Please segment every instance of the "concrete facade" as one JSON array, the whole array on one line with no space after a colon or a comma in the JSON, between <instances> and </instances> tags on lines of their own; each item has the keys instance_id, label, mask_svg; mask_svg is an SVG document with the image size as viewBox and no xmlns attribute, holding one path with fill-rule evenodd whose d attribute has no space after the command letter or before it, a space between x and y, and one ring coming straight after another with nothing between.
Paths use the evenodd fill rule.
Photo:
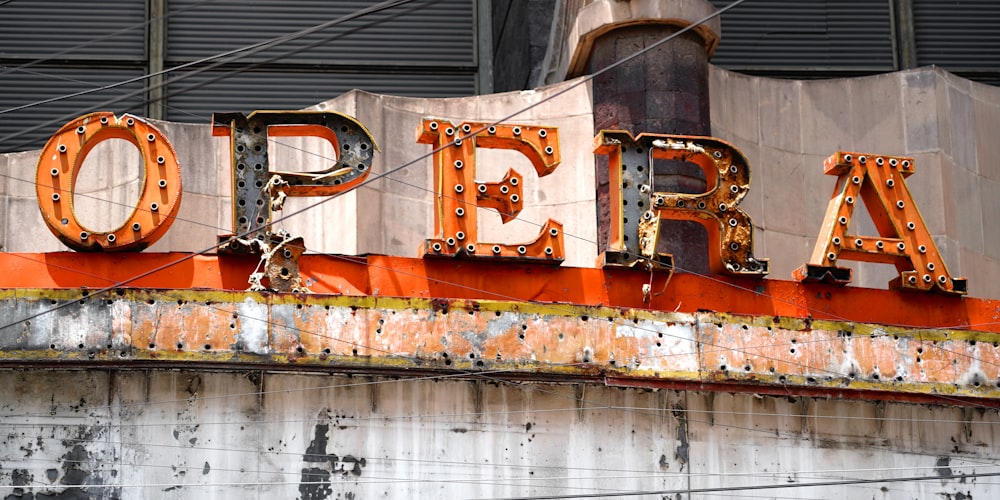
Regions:
<instances>
[{"instance_id":1,"label":"concrete facade","mask_svg":"<svg viewBox=\"0 0 1000 500\"><path fill-rule=\"evenodd\" d=\"M688 499L739 497L786 498L940 498L949 500L1000 497L998 348L992 328L967 324L900 330L849 319L835 324L811 316L840 289L798 297L815 310L749 317L661 308L642 321L637 311L676 297L615 308L607 305L604 316L543 293L492 305L470 298L468 310L449 310L447 296L419 296L425 303L378 311L380 297L416 297L386 283L351 299L344 290L311 297L207 291L192 296L88 296L89 290L8 291L3 303L0 357L0 496L11 499L158 498L502 498L595 496ZM755 177L742 207L755 219L757 256L770 259L771 280L785 280L810 256L835 179L823 174L822 160L838 149L915 157L917 171L907 182L953 275L968 276L971 296L1000 298L1000 239L990 225L1000 211L1000 147L994 137L1000 121L1000 89L975 84L933 68L863 78L811 81L761 79L708 67L711 133L743 150ZM529 241L548 217L565 224L567 267L594 267L600 245L593 136L602 124L591 83L563 79L582 68L576 49L587 33L601 33L605 23L664 16L660 1L557 0L553 42L538 72L509 75L560 82L531 91L449 99L418 99L350 92L312 108L350 114L366 125L381 148L369 175L386 176L334 199L288 199L283 214L303 212L277 224L320 254L416 256L419 244L432 235L435 185L428 145L415 143L414 131L423 116L558 127L563 163L552 175L539 179L520 153L480 150L478 180L498 180L510 165L524 174L525 211L506 226L491 214L481 217L480 241ZM177 222L149 252L197 252L213 247L218 234L230 232L229 154L207 124L157 122L179 154L185 190ZM112 140L90 154L76 189L78 215L98 230L126 219L143 180L131 145ZM0 155L0 244L5 252L57 252L66 250L43 226L33 188L38 151ZM270 142L274 170L315 171L327 166L337 151L316 139L277 138ZM855 264L855 286L882 288L896 272L887 265ZM571 309L562 319L530 312L539 303ZM622 346L649 352L633 363L614 357ZM740 289L781 303L765 283ZM855 234L876 234L860 210ZM736 294L720 279L714 292L736 303ZM584 284L570 279L543 285L555 291ZM675 1L699 12L707 1ZM709 300L684 297L689 309ZM500 289L473 281L478 292ZM679 269L699 268L680 258ZM641 287L627 289L641 300Z\"/></svg>"},{"instance_id":2,"label":"concrete facade","mask_svg":"<svg viewBox=\"0 0 1000 500\"><path fill-rule=\"evenodd\" d=\"M811 251L835 178L823 175L823 159L838 150L910 156L915 158L915 173L906 181L952 274L970 277L969 294L984 297L1000 296L996 283L1000 272L996 231L990 226L1000 213L996 200L1000 155L993 133L1000 119L1000 88L974 83L933 67L861 78L811 81L780 80L745 76L716 68L711 73L713 133L741 148L754 166L754 187L742 206L752 214L764 237L757 253L771 258L772 277L783 278ZM895 272L889 265L857 265L854 282L860 286L883 288ZM877 235L869 219L860 216L856 234Z\"/></svg>"},{"instance_id":3,"label":"concrete facade","mask_svg":"<svg viewBox=\"0 0 1000 500\"><path fill-rule=\"evenodd\" d=\"M509 498L651 492L634 498L709 499L733 494L757 498L991 498L998 495L995 458L1000 420L997 412L953 407L695 392L655 391L584 385L502 383L485 376L477 381L454 381L446 377L396 378L246 371L110 370L0 371L0 495L8 499L63 498L287 498L314 499L411 498ZM864 484L865 479L904 478L923 475L927 480ZM755 492L754 487L783 487ZM815 487L810 483L844 483ZM709 491L687 495L687 489Z\"/></svg>"}]
</instances>

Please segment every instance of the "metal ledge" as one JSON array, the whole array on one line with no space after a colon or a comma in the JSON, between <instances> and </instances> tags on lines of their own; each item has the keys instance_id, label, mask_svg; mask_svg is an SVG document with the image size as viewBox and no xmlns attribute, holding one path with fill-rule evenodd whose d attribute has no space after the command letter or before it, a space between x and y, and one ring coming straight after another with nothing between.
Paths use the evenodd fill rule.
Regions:
<instances>
[{"instance_id":1,"label":"metal ledge","mask_svg":"<svg viewBox=\"0 0 1000 500\"><path fill-rule=\"evenodd\" d=\"M77 290L11 290L0 292L0 318L30 318L4 328L0 341L0 365L51 368L100 366L232 369L263 366L270 369L403 374L452 373L462 378L497 377L526 380L558 380L626 386L692 388L701 390L963 404L1000 404L1000 350L995 333L970 330L934 330L785 317L675 312L506 301L267 294L247 292L118 290L100 295Z\"/></svg>"}]
</instances>

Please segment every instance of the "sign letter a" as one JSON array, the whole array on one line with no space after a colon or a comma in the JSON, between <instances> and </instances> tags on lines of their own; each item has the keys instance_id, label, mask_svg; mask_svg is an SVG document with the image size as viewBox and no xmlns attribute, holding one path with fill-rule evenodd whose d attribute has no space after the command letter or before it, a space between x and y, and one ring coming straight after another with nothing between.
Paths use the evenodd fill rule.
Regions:
<instances>
[{"instance_id":1,"label":"sign letter a","mask_svg":"<svg viewBox=\"0 0 1000 500\"><path fill-rule=\"evenodd\" d=\"M837 258L859 261L894 264L901 275L890 282L890 288L938 292L963 295L968 291L965 278L952 278L947 269L903 179L914 172L912 159L856 153L838 152L824 162L826 174L839 176L820 232L810 260L793 274L798 281L828 281L840 284L851 282L851 268L836 267ZM848 235L847 231L856 202L862 199L879 233L879 237Z\"/></svg>"}]
</instances>

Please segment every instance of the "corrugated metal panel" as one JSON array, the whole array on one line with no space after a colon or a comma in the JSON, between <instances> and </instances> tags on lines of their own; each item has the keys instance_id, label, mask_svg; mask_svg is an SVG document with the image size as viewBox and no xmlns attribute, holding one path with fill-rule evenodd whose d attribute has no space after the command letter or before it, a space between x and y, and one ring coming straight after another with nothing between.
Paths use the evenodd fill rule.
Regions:
<instances>
[{"instance_id":1,"label":"corrugated metal panel","mask_svg":"<svg viewBox=\"0 0 1000 500\"><path fill-rule=\"evenodd\" d=\"M0 10L0 58L31 58L46 57L127 28L131 28L126 31L96 42L59 58L81 59L118 58L143 59L145 52L145 2L132 0L48 0L44 1L16 1L4 3Z\"/></svg>"},{"instance_id":2,"label":"corrugated metal panel","mask_svg":"<svg viewBox=\"0 0 1000 500\"><path fill-rule=\"evenodd\" d=\"M169 96L167 114L169 120L192 122L208 122L213 112L248 112L259 109L298 109L322 102L355 88L378 93L432 97L440 97L470 95L474 94L475 78L474 73L446 74L355 73L348 72L328 73L297 73L268 71L239 73L214 82L209 82L226 74L221 72L207 72L198 74L168 86L167 91Z\"/></svg>"},{"instance_id":3,"label":"corrugated metal panel","mask_svg":"<svg viewBox=\"0 0 1000 500\"><path fill-rule=\"evenodd\" d=\"M857 70L892 70L894 66L890 8L889 0L753 0L722 14L722 41L711 61L716 64L737 69L770 69L785 70L808 69ZM717 7L723 7L730 4L732 0L710 0Z\"/></svg>"},{"instance_id":4,"label":"corrugated metal panel","mask_svg":"<svg viewBox=\"0 0 1000 500\"><path fill-rule=\"evenodd\" d=\"M973 69L987 69L1000 72L1000 3L996 0L913 0L914 29L915 33L918 65L935 64L952 70Z\"/></svg>"},{"instance_id":5,"label":"corrugated metal panel","mask_svg":"<svg viewBox=\"0 0 1000 500\"><path fill-rule=\"evenodd\" d=\"M470 66L475 63L473 0L418 0L413 2L368 15L253 55L243 61L258 61L281 56L280 63L299 63L341 65L401 65ZM336 1L308 0L246 2L242 0L221 0L189 11L173 14L199 0L172 0L169 4L172 14L168 20L168 59L175 61L197 59L291 33L323 23L371 6L374 2L363 0ZM284 55L295 49L304 49L296 55ZM337 34L340 38L324 42Z\"/></svg>"},{"instance_id":6,"label":"corrugated metal panel","mask_svg":"<svg viewBox=\"0 0 1000 500\"><path fill-rule=\"evenodd\" d=\"M57 101L0 115L0 151L5 152L26 150L40 148L57 129L73 118L87 113L92 107L142 87L140 81L128 85L100 92ZM16 71L0 73L0 111L53 97L60 96L141 76L141 70L48 68L42 69L33 68L31 73ZM141 94L109 107L105 106L99 110L110 110L117 113L130 112L142 115L143 98ZM46 124L34 132L16 137L10 135L42 124ZM72 117L64 120L58 119L68 115Z\"/></svg>"}]
</instances>

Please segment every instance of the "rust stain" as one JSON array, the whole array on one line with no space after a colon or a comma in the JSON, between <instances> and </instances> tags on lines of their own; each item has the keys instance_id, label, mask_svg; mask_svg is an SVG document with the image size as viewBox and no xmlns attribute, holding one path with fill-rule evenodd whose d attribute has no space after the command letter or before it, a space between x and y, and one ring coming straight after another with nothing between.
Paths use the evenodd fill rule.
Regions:
<instances>
[{"instance_id":1,"label":"rust stain","mask_svg":"<svg viewBox=\"0 0 1000 500\"><path fill-rule=\"evenodd\" d=\"M694 314L615 308L497 301L264 294L248 292L122 290L106 300L76 291L0 291L0 314L9 317L66 304L52 314L61 328L44 327L40 322L18 325L21 335L0 335L0 365L41 366L69 361L139 367L148 362L182 366L200 363L235 363L263 365L276 369L299 367L334 370L490 370L514 376L552 376L580 380L630 380L637 384L703 384L705 389L737 387L747 392L798 391L879 399L938 394L965 398L1000 399L1000 351L993 333L970 330L929 330L847 322L701 312Z\"/></svg>"}]
</instances>

